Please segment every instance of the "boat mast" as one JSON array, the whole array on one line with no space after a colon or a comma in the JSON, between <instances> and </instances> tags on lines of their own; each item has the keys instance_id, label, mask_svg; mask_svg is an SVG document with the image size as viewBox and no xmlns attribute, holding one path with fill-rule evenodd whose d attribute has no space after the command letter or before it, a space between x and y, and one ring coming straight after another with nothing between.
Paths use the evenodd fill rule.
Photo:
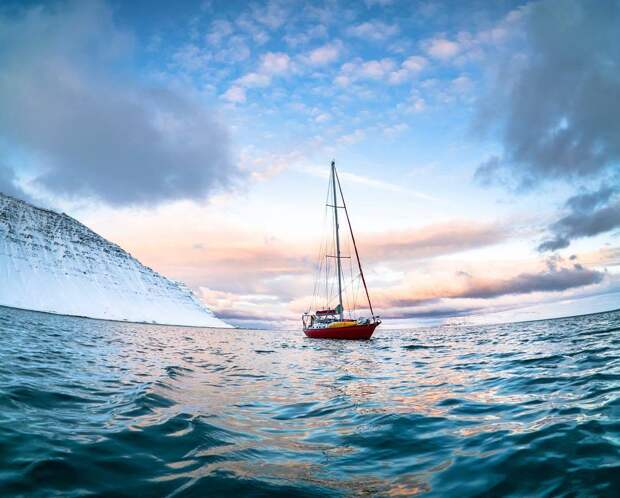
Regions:
<instances>
[{"instance_id":1,"label":"boat mast","mask_svg":"<svg viewBox=\"0 0 620 498\"><path fill-rule=\"evenodd\" d=\"M336 176L335 161L332 161L331 164L333 199L334 218L335 226L336 257L337 264L338 286L339 317L342 322L343 319L342 290L342 274L340 250L339 232L338 213L337 195L336 186Z\"/></svg>"}]
</instances>

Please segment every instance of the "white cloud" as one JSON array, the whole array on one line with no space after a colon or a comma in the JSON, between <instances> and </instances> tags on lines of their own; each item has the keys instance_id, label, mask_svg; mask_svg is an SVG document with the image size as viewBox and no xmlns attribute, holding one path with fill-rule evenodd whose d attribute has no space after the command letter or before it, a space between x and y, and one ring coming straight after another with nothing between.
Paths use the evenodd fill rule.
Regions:
<instances>
[{"instance_id":1,"label":"white cloud","mask_svg":"<svg viewBox=\"0 0 620 498\"><path fill-rule=\"evenodd\" d=\"M346 33L350 36L367 40L382 41L395 35L399 32L398 26L387 24L381 21L374 21L367 21L347 28Z\"/></svg>"},{"instance_id":2,"label":"white cloud","mask_svg":"<svg viewBox=\"0 0 620 498\"><path fill-rule=\"evenodd\" d=\"M262 24L272 30L275 30L281 27L286 21L290 11L290 4L283 1L270 0L266 5L255 4L252 8L252 17Z\"/></svg>"},{"instance_id":3,"label":"white cloud","mask_svg":"<svg viewBox=\"0 0 620 498\"><path fill-rule=\"evenodd\" d=\"M383 128L383 134L389 138L393 138L403 133L409 129L409 126L405 123L399 123L389 126Z\"/></svg>"},{"instance_id":4,"label":"white cloud","mask_svg":"<svg viewBox=\"0 0 620 498\"><path fill-rule=\"evenodd\" d=\"M228 64L240 62L246 60L250 57L251 53L246 43L246 40L241 36L235 35L227 39L225 44L218 50L210 53L210 57L217 62Z\"/></svg>"},{"instance_id":5,"label":"white cloud","mask_svg":"<svg viewBox=\"0 0 620 498\"><path fill-rule=\"evenodd\" d=\"M316 48L308 53L305 59L309 65L318 66L326 65L335 61L340 58L342 47L342 42L336 41Z\"/></svg>"},{"instance_id":6,"label":"white cloud","mask_svg":"<svg viewBox=\"0 0 620 498\"><path fill-rule=\"evenodd\" d=\"M355 183L369 187L391 192L405 193L425 200L440 201L440 199L419 191L414 190L401 185L370 177L340 170L337 175L348 183ZM326 168L304 165L299 165L296 169L304 173L321 178L328 178L329 172ZM366 132L361 129L356 129L351 133L340 138L339 142L347 145L357 143L366 137ZM407 125L401 124L395 126L398 132L403 132L400 128Z\"/></svg>"},{"instance_id":7,"label":"white cloud","mask_svg":"<svg viewBox=\"0 0 620 498\"><path fill-rule=\"evenodd\" d=\"M341 75L336 76L333 82L337 85L344 87L348 86L352 81L350 77L343 74L339 74Z\"/></svg>"},{"instance_id":8,"label":"white cloud","mask_svg":"<svg viewBox=\"0 0 620 498\"><path fill-rule=\"evenodd\" d=\"M424 111L426 108L426 103L424 99L416 96L411 99L411 104L409 107L410 112L416 113Z\"/></svg>"},{"instance_id":9,"label":"white cloud","mask_svg":"<svg viewBox=\"0 0 620 498\"><path fill-rule=\"evenodd\" d=\"M421 44L423 48L429 56L444 61L448 60L456 56L461 51L461 47L459 44L444 37L439 36L425 41Z\"/></svg>"},{"instance_id":10,"label":"white cloud","mask_svg":"<svg viewBox=\"0 0 620 498\"><path fill-rule=\"evenodd\" d=\"M320 123L325 122L331 119L330 115L326 113L321 113L315 117L315 122Z\"/></svg>"},{"instance_id":11,"label":"white cloud","mask_svg":"<svg viewBox=\"0 0 620 498\"><path fill-rule=\"evenodd\" d=\"M334 83L340 86L347 86L356 81L363 80L384 80L391 84L400 84L412 78L424 69L428 64L428 60L421 56L415 55L407 58L399 65L391 58L364 61L359 59L343 64L339 73L334 80Z\"/></svg>"},{"instance_id":12,"label":"white cloud","mask_svg":"<svg viewBox=\"0 0 620 498\"><path fill-rule=\"evenodd\" d=\"M412 77L420 72L427 66L428 62L424 57L418 56L411 56L402 62L400 68L390 73L388 77L388 82L392 84L400 84L412 78Z\"/></svg>"},{"instance_id":13,"label":"white cloud","mask_svg":"<svg viewBox=\"0 0 620 498\"><path fill-rule=\"evenodd\" d=\"M352 145L357 143L361 141L366 137L366 132L362 129L357 129L352 132L348 134L341 136L338 140L339 143L347 145ZM343 173L340 174L343 176Z\"/></svg>"},{"instance_id":14,"label":"white cloud","mask_svg":"<svg viewBox=\"0 0 620 498\"><path fill-rule=\"evenodd\" d=\"M233 28L230 22L223 20L216 20L211 23L210 29L205 38L207 42L212 45L219 45L226 37L230 36L233 32Z\"/></svg>"},{"instance_id":15,"label":"white cloud","mask_svg":"<svg viewBox=\"0 0 620 498\"><path fill-rule=\"evenodd\" d=\"M340 86L347 86L351 83L360 80L382 80L387 78L396 68L396 64L390 57L378 60L371 60L365 61L358 59L352 62L348 62L342 65L339 73L333 81Z\"/></svg>"},{"instance_id":16,"label":"white cloud","mask_svg":"<svg viewBox=\"0 0 620 498\"><path fill-rule=\"evenodd\" d=\"M177 65L184 70L190 72L196 71L205 67L206 63L206 55L201 51L199 47L193 44L186 44L178 49L173 55L173 59L176 65Z\"/></svg>"},{"instance_id":17,"label":"white cloud","mask_svg":"<svg viewBox=\"0 0 620 498\"><path fill-rule=\"evenodd\" d=\"M236 80L236 84L245 87L264 87L269 85L271 81L271 77L265 74L254 72L248 73L242 77Z\"/></svg>"},{"instance_id":18,"label":"white cloud","mask_svg":"<svg viewBox=\"0 0 620 498\"><path fill-rule=\"evenodd\" d=\"M262 45L266 43L270 38L268 33L254 22L253 18L248 14L246 13L241 15L235 20L235 24L243 31L249 34L253 40L257 45Z\"/></svg>"},{"instance_id":19,"label":"white cloud","mask_svg":"<svg viewBox=\"0 0 620 498\"><path fill-rule=\"evenodd\" d=\"M360 67L360 73L365 77L373 79L381 79L387 74L394 69L395 65L394 61L388 58L385 58L380 60L373 60L362 63Z\"/></svg>"},{"instance_id":20,"label":"white cloud","mask_svg":"<svg viewBox=\"0 0 620 498\"><path fill-rule=\"evenodd\" d=\"M428 62L424 57L418 56L411 56L402 63L402 67L407 70L413 72L419 72L427 66Z\"/></svg>"},{"instance_id":21,"label":"white cloud","mask_svg":"<svg viewBox=\"0 0 620 498\"><path fill-rule=\"evenodd\" d=\"M289 46L294 47L306 44L315 39L326 38L328 34L328 31L326 26L322 24L318 24L302 32L295 31L284 36L284 40Z\"/></svg>"},{"instance_id":22,"label":"white cloud","mask_svg":"<svg viewBox=\"0 0 620 498\"><path fill-rule=\"evenodd\" d=\"M267 52L261 56L260 72L264 74L270 75L286 73L289 70L291 62L290 57L286 53L280 52Z\"/></svg>"},{"instance_id":23,"label":"white cloud","mask_svg":"<svg viewBox=\"0 0 620 498\"><path fill-rule=\"evenodd\" d=\"M404 82L409 79L410 75L410 74L407 70L403 69L399 69L390 73L388 79L389 83L394 84L400 84Z\"/></svg>"},{"instance_id":24,"label":"white cloud","mask_svg":"<svg viewBox=\"0 0 620 498\"><path fill-rule=\"evenodd\" d=\"M473 85L472 80L468 76L464 75L460 75L460 76L452 80L451 85L453 91L459 94L463 94L468 93L471 89Z\"/></svg>"},{"instance_id":25,"label":"white cloud","mask_svg":"<svg viewBox=\"0 0 620 498\"><path fill-rule=\"evenodd\" d=\"M280 52L267 52L261 56L258 71L248 73L236 80L235 85L243 87L265 87L270 85L274 76L285 74L291 67L291 62L290 58L287 54Z\"/></svg>"},{"instance_id":26,"label":"white cloud","mask_svg":"<svg viewBox=\"0 0 620 498\"><path fill-rule=\"evenodd\" d=\"M239 86L231 86L222 96L222 98L227 101L233 103L244 103L246 100L246 96L245 89Z\"/></svg>"},{"instance_id":27,"label":"white cloud","mask_svg":"<svg viewBox=\"0 0 620 498\"><path fill-rule=\"evenodd\" d=\"M452 37L448 37L444 34L438 34L431 38L422 41L420 45L427 55L435 59L445 62L449 61L456 65L463 65L469 62L479 60L484 56L486 50L505 42L516 33L523 32L519 26L523 19L525 11L529 8L527 4L510 12L496 24L487 29L478 32L460 31Z\"/></svg>"},{"instance_id":28,"label":"white cloud","mask_svg":"<svg viewBox=\"0 0 620 498\"><path fill-rule=\"evenodd\" d=\"M416 114L422 112L426 109L427 105L426 100L422 96L420 91L415 87L411 92L409 98L405 101L398 104L397 108L407 113ZM424 81L420 86L424 87Z\"/></svg>"}]
</instances>

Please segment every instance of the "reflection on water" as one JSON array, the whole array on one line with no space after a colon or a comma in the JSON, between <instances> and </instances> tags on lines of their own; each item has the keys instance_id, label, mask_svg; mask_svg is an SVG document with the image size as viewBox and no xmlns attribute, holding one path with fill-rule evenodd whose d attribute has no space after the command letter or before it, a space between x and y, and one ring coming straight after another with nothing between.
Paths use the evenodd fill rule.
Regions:
<instances>
[{"instance_id":1,"label":"reflection on water","mask_svg":"<svg viewBox=\"0 0 620 498\"><path fill-rule=\"evenodd\" d=\"M619 495L620 485L620 312L551 321L481 327L437 328L395 331L380 330L370 342L343 342L306 339L301 332L235 331L133 325L54 316L0 308L0 494L79 495L87 494L199 496L235 493L258 496L381 496L559 495L578 491L586 495Z\"/></svg>"}]
</instances>

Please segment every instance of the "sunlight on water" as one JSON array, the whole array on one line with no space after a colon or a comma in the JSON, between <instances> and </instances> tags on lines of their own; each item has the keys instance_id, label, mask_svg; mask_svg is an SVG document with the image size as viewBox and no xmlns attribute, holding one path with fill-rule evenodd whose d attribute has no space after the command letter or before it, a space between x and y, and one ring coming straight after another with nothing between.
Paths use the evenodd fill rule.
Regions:
<instances>
[{"instance_id":1,"label":"sunlight on water","mask_svg":"<svg viewBox=\"0 0 620 498\"><path fill-rule=\"evenodd\" d=\"M77 495L89 494L199 496L238 493L259 496L320 496L503 495L508 494L550 496L578 491L586 495L618 495L620 485L620 312L549 321L480 327L436 328L396 331L378 330L371 342L312 341L300 332L234 331L135 325L62 317L0 308L0 404L0 494Z\"/></svg>"}]
</instances>

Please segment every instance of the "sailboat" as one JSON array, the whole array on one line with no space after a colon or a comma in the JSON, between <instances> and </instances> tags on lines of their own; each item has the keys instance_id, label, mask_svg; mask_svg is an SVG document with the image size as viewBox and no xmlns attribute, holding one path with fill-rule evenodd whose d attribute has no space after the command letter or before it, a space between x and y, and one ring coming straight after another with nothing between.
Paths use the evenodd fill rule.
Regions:
<instances>
[{"instance_id":1,"label":"sailboat","mask_svg":"<svg viewBox=\"0 0 620 498\"><path fill-rule=\"evenodd\" d=\"M342 189L334 161L332 161L330 174L327 207L333 210L333 221L332 240L325 244L319 256L319 274L315 287L315 301L319 301L323 306L312 313L308 310L302 317L303 329L306 336L312 338L360 340L370 339L374 331L381 322L379 317L375 316L369 294ZM342 255L342 246L339 222L339 209L344 211L355 256L355 260L358 272L355 279L353 275L353 270L351 264L351 288L357 278L362 282L370 317L354 317L356 306L354 301L347 302L349 308L345 310L343 296L345 290L343 264L343 260L351 262L351 256ZM335 292L330 292L330 282L335 283ZM325 282L321 282L322 269L325 269ZM332 279L329 271L332 267L335 274ZM336 252L328 255L327 252ZM316 292L322 290L326 292Z\"/></svg>"}]
</instances>

